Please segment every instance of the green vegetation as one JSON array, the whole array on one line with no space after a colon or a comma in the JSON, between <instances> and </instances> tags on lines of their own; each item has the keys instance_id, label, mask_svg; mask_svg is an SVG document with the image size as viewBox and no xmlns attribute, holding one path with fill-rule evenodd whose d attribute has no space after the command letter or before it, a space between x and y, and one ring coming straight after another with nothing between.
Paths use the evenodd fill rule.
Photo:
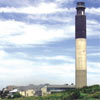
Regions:
<instances>
[{"instance_id":1,"label":"green vegetation","mask_svg":"<svg viewBox=\"0 0 100 100\"><path fill-rule=\"evenodd\" d=\"M15 98L19 98L23 96L19 95L21 94L17 92L17 93L14 94L12 98L12 96L8 96L8 99Z\"/></svg>"},{"instance_id":2,"label":"green vegetation","mask_svg":"<svg viewBox=\"0 0 100 100\"><path fill-rule=\"evenodd\" d=\"M23 97L12 99L15 100L100 100L100 86L99 85L96 85L92 86L86 87L79 89L69 90L65 92L57 93L53 94L43 97ZM13 100L11 99L0 99L1 100Z\"/></svg>"}]
</instances>

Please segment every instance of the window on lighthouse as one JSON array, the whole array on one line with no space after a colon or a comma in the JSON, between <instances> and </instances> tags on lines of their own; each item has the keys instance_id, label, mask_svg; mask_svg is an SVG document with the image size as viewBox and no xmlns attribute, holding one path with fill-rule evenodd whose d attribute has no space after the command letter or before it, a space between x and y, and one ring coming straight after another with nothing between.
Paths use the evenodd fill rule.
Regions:
<instances>
[{"instance_id":1,"label":"window on lighthouse","mask_svg":"<svg viewBox=\"0 0 100 100\"><path fill-rule=\"evenodd\" d=\"M78 15L84 15L84 11L80 10L78 10Z\"/></svg>"},{"instance_id":2,"label":"window on lighthouse","mask_svg":"<svg viewBox=\"0 0 100 100\"><path fill-rule=\"evenodd\" d=\"M84 15L84 12L82 10L82 15Z\"/></svg>"}]
</instances>

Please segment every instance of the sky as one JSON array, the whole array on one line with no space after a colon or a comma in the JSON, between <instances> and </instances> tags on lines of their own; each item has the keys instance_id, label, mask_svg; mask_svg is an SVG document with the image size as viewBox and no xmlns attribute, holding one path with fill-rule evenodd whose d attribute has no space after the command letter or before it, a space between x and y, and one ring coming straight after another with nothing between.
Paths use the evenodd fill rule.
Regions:
<instances>
[{"instance_id":1,"label":"sky","mask_svg":"<svg viewBox=\"0 0 100 100\"><path fill-rule=\"evenodd\" d=\"M81 1L83 1L81 0L0 0L0 89L8 85L16 85L21 86L19 85L38 84L43 84L47 83L54 84L69 84L74 83L75 85L75 28L76 2ZM87 73L88 85L99 84L100 84L100 0L83 0L86 3L87 28Z\"/></svg>"}]
</instances>

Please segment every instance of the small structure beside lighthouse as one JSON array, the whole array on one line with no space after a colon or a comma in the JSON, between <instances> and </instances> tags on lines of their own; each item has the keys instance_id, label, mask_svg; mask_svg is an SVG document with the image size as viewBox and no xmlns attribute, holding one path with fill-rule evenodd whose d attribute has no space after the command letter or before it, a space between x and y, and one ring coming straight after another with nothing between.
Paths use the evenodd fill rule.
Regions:
<instances>
[{"instance_id":1,"label":"small structure beside lighthouse","mask_svg":"<svg viewBox=\"0 0 100 100\"><path fill-rule=\"evenodd\" d=\"M87 86L87 67L86 52L86 22L85 7L85 3L83 2L78 2L77 4L76 11L77 9L77 13L75 17L75 32L76 46L76 67L75 65L76 69L75 67L76 70L75 75L76 73L75 77L75 80L76 88L81 88L85 86Z\"/></svg>"}]
</instances>

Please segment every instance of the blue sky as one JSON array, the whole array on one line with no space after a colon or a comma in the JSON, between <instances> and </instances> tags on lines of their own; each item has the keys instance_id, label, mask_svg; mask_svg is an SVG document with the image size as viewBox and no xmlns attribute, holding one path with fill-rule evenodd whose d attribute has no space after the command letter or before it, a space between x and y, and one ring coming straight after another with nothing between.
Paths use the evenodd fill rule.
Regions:
<instances>
[{"instance_id":1,"label":"blue sky","mask_svg":"<svg viewBox=\"0 0 100 100\"><path fill-rule=\"evenodd\" d=\"M76 2L81 1L83 1L81 0L0 0L0 88L2 88L6 86L7 85L17 85L40 84L48 83L53 84L64 84L69 83L67 84L75 83L75 28ZM83 0L86 3L87 27L87 57L88 85L96 84L100 84L99 77L100 79L100 1L98 0Z\"/></svg>"}]
</instances>

